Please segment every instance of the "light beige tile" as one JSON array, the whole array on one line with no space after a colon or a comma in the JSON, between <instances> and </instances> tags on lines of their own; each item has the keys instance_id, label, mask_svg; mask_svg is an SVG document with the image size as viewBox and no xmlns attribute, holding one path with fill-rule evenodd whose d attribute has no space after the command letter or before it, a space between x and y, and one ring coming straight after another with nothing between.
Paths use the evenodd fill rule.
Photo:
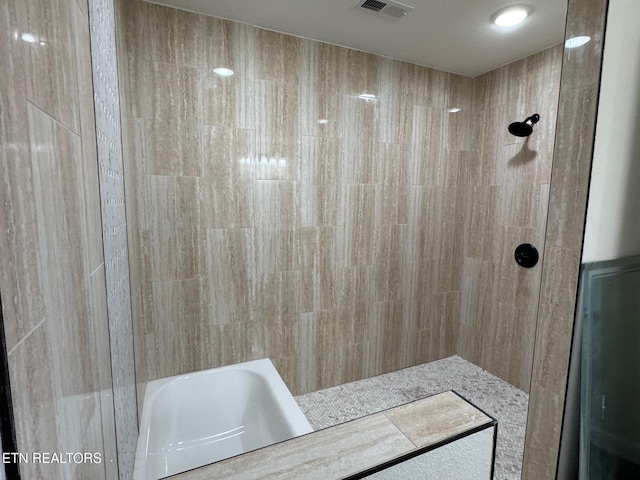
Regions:
<instances>
[{"instance_id":1,"label":"light beige tile","mask_svg":"<svg viewBox=\"0 0 640 480\"><path fill-rule=\"evenodd\" d=\"M430 445L477 427L488 424L493 420L452 392L444 392L444 393L430 397L392 409L384 413L418 448Z\"/></svg>"},{"instance_id":2,"label":"light beige tile","mask_svg":"<svg viewBox=\"0 0 640 480\"><path fill-rule=\"evenodd\" d=\"M449 292L439 293L432 296L434 315L431 329L430 342L428 350L431 354L433 359L444 358L457 353L457 341L459 334L460 312L460 291L447 291Z\"/></svg>"},{"instance_id":3,"label":"light beige tile","mask_svg":"<svg viewBox=\"0 0 640 480\"><path fill-rule=\"evenodd\" d=\"M407 233L408 243L408 254L411 261L437 258L441 242L443 216L440 202L442 201L441 190L437 187L417 186L409 186L408 192L409 200Z\"/></svg>"},{"instance_id":4,"label":"light beige tile","mask_svg":"<svg viewBox=\"0 0 640 480\"><path fill-rule=\"evenodd\" d=\"M300 38L268 30L258 29L257 34L257 41L259 53L257 63L257 74L259 79L299 85L300 71L300 52L302 40Z\"/></svg>"},{"instance_id":5,"label":"light beige tile","mask_svg":"<svg viewBox=\"0 0 640 480\"><path fill-rule=\"evenodd\" d=\"M148 39L152 53L150 57L159 62L182 66L199 67L203 66L205 49L203 48L205 31L205 17L180 9L153 4L147 7L148 15L145 20L150 23Z\"/></svg>"},{"instance_id":6,"label":"light beige tile","mask_svg":"<svg viewBox=\"0 0 640 480\"><path fill-rule=\"evenodd\" d=\"M48 451L59 447L59 438L55 424L49 420L56 417L55 395L52 377L56 367L49 361L50 349L44 324L40 324L29 336L8 355L8 359L11 376L13 409L14 413L17 445L19 451ZM47 478L60 479L64 478L62 471L50 465L34 463L27 463L21 470L21 474L34 478Z\"/></svg>"},{"instance_id":7,"label":"light beige tile","mask_svg":"<svg viewBox=\"0 0 640 480\"><path fill-rule=\"evenodd\" d=\"M581 88L562 92L558 114L558 121L561 126L569 122L573 125L580 125L580 135L575 135L575 126L571 133L560 131L556 139L554 158L563 158L562 162L554 162L550 192L549 213L547 235L547 242L550 246L581 249L585 214L585 201L587 194L596 115L598 92L597 84Z\"/></svg>"},{"instance_id":8,"label":"light beige tile","mask_svg":"<svg viewBox=\"0 0 640 480\"><path fill-rule=\"evenodd\" d=\"M444 141L446 137L444 117L444 109L430 107L415 107L413 114L413 131L416 132L411 141L409 172L409 180L412 185L438 185L443 183L442 174L443 164L442 160Z\"/></svg>"},{"instance_id":9,"label":"light beige tile","mask_svg":"<svg viewBox=\"0 0 640 480\"><path fill-rule=\"evenodd\" d=\"M497 346L493 355L490 371L524 391L529 393L530 387L536 327L536 311L527 305L523 308L519 308L519 304L505 304L499 303L497 316L490 332L486 337L487 341L494 341ZM505 362L506 357L509 361Z\"/></svg>"},{"instance_id":10,"label":"light beige tile","mask_svg":"<svg viewBox=\"0 0 640 480\"><path fill-rule=\"evenodd\" d=\"M300 228L300 260L301 264L300 307L302 312L311 312L335 308L336 282L335 251L336 233L335 228L327 227L323 228Z\"/></svg>"},{"instance_id":11,"label":"light beige tile","mask_svg":"<svg viewBox=\"0 0 640 480\"><path fill-rule=\"evenodd\" d=\"M376 204L376 218L378 223L385 224L405 224L408 220L408 192L407 188L408 180L409 148L399 144L380 144L378 150L378 160L381 166L377 169Z\"/></svg>"},{"instance_id":12,"label":"light beige tile","mask_svg":"<svg viewBox=\"0 0 640 480\"><path fill-rule=\"evenodd\" d=\"M405 247L406 241L406 228L403 226L389 226L383 225L378 227L376 238L376 264L372 266L375 284L375 301L388 301L403 298L407 295L406 286L404 282L405 263L407 262Z\"/></svg>"},{"instance_id":13,"label":"light beige tile","mask_svg":"<svg viewBox=\"0 0 640 480\"><path fill-rule=\"evenodd\" d=\"M88 47L89 41L87 2L78 1L79 5L85 10L78 8L73 8L74 33L78 86L79 110L79 133L81 137L83 163L83 178L82 183L84 190L83 209L84 227L86 239L84 243L88 246L88 263L90 271L94 271L103 261L102 244L102 227L100 215L100 202L98 180L98 169L95 127L95 114L93 106L93 89L90 51Z\"/></svg>"},{"instance_id":14,"label":"light beige tile","mask_svg":"<svg viewBox=\"0 0 640 480\"><path fill-rule=\"evenodd\" d=\"M571 249L548 248L545 252L545 265L542 275L541 302L538 314L538 333L536 337L536 353L534 358L533 375L533 382L543 386L547 390L563 396L566 388L566 380L573 329L573 322L580 264L580 259Z\"/></svg>"},{"instance_id":15,"label":"light beige tile","mask_svg":"<svg viewBox=\"0 0 640 480\"><path fill-rule=\"evenodd\" d=\"M338 225L339 208L342 203L342 198L344 191L341 185L322 184L320 185L302 185L300 188L301 206L300 217L301 226L306 227L311 227L334 226Z\"/></svg>"},{"instance_id":16,"label":"light beige tile","mask_svg":"<svg viewBox=\"0 0 640 480\"><path fill-rule=\"evenodd\" d=\"M33 164L36 218L38 222L32 227L47 235L39 235L38 275L44 295L45 316L58 319L58 327L50 331L54 345L77 344L79 350L74 352L67 350L54 351L61 355L60 365L70 364L74 375L64 376L63 392L67 395L93 389L95 380L91 373L73 361L78 355L82 358L89 358L92 352L88 339L89 334L85 320L88 314L88 284L89 272L87 250L84 240L82 218L82 151L80 138L35 107L29 106L29 126Z\"/></svg>"},{"instance_id":17,"label":"light beige tile","mask_svg":"<svg viewBox=\"0 0 640 480\"><path fill-rule=\"evenodd\" d=\"M256 70L257 52L256 41L258 30L250 26L213 17L205 16L204 62L202 71L203 118L204 124L241 128L256 128ZM233 77L223 77L215 74L214 69L223 67L233 70Z\"/></svg>"},{"instance_id":18,"label":"light beige tile","mask_svg":"<svg viewBox=\"0 0 640 480\"><path fill-rule=\"evenodd\" d=\"M269 81L259 81L257 86L258 122L256 129L257 141L256 170L256 179L263 180L279 180L298 181L300 174L300 148L299 125L300 94L298 85L283 84Z\"/></svg>"},{"instance_id":19,"label":"light beige tile","mask_svg":"<svg viewBox=\"0 0 640 480\"><path fill-rule=\"evenodd\" d=\"M522 480L545 479L550 479L555 477L561 430L563 405L562 397L546 390L533 382L531 390L526 434L522 476Z\"/></svg>"},{"instance_id":20,"label":"light beige tile","mask_svg":"<svg viewBox=\"0 0 640 480\"><path fill-rule=\"evenodd\" d=\"M351 184L344 184L342 191L342 199L343 205L340 209L337 231L337 236L340 240L340 244L337 244L336 259L338 266L343 267L362 265L368 265L372 263L374 250L375 216L374 218L375 207L375 185Z\"/></svg>"},{"instance_id":21,"label":"light beige tile","mask_svg":"<svg viewBox=\"0 0 640 480\"><path fill-rule=\"evenodd\" d=\"M382 58L379 64L378 73L380 77L378 101L379 107L379 141L387 143L410 143L412 134L412 114L415 94L414 73L415 65L386 58Z\"/></svg>"},{"instance_id":22,"label":"light beige tile","mask_svg":"<svg viewBox=\"0 0 640 480\"><path fill-rule=\"evenodd\" d=\"M26 5L27 18L25 24L16 26L22 33L32 35L35 41L27 44L24 52L27 68L27 99L71 130L76 133L80 132L78 101L78 86L75 80L69 81L69 76L76 74L76 58L74 45L73 10L77 5L67 0L48 1L30 0Z\"/></svg>"},{"instance_id":23,"label":"light beige tile","mask_svg":"<svg viewBox=\"0 0 640 480\"><path fill-rule=\"evenodd\" d=\"M380 345L381 365L383 373L404 368L408 362L409 351L406 347L409 333L404 324L405 317L404 312L405 307L404 300L400 299L395 301L375 303L371 327L368 331L370 337Z\"/></svg>"},{"instance_id":24,"label":"light beige tile","mask_svg":"<svg viewBox=\"0 0 640 480\"><path fill-rule=\"evenodd\" d=\"M301 97L305 103L304 107L300 111L300 126L302 134L324 137L343 137L344 96L347 91L348 59L348 49L309 40L301 40L301 75L300 79Z\"/></svg>"},{"instance_id":25,"label":"light beige tile","mask_svg":"<svg viewBox=\"0 0 640 480\"><path fill-rule=\"evenodd\" d=\"M26 108L18 106L19 102L2 88L0 92L2 104L8 107L2 110L2 136L6 141L0 142L0 200L4 207L0 211L0 253L5 260L5 267L0 270L0 278L3 295L3 311L7 350L11 351L45 316L44 295L39 281L38 252L39 241L36 226L36 213L33 200L35 195L30 154L29 131ZM1 72L3 85L11 85L20 78L20 67L16 65L9 66ZM10 18L5 16L3 10L2 20ZM20 90L14 90L18 96Z\"/></svg>"},{"instance_id":26,"label":"light beige tile","mask_svg":"<svg viewBox=\"0 0 640 480\"><path fill-rule=\"evenodd\" d=\"M252 321L237 321L239 322L229 323L222 325L211 325L209 334L210 342L210 348L208 352L209 358L209 363L211 367L216 367L264 358L265 354L257 340L258 336L257 323Z\"/></svg>"},{"instance_id":27,"label":"light beige tile","mask_svg":"<svg viewBox=\"0 0 640 480\"><path fill-rule=\"evenodd\" d=\"M210 324L215 325L225 324L231 322L245 322L252 318L257 281L257 274L255 268L255 238L253 229L216 229L207 231L207 270L206 274L209 281L209 294L208 299L210 315Z\"/></svg>"},{"instance_id":28,"label":"light beige tile","mask_svg":"<svg viewBox=\"0 0 640 480\"><path fill-rule=\"evenodd\" d=\"M206 246L206 230L204 226L202 196L201 191L202 179L198 177L176 177L176 214L177 257L178 278L183 279L201 278L205 273Z\"/></svg>"},{"instance_id":29,"label":"light beige tile","mask_svg":"<svg viewBox=\"0 0 640 480\"><path fill-rule=\"evenodd\" d=\"M603 50L607 5L595 0L581 0L579 1L568 1L567 20L565 35L567 39L580 35L585 35L591 37L591 41L583 47L572 49L565 49L564 53L563 74L563 88L575 88L599 83Z\"/></svg>"},{"instance_id":30,"label":"light beige tile","mask_svg":"<svg viewBox=\"0 0 640 480\"><path fill-rule=\"evenodd\" d=\"M146 163L147 159L144 136L145 132L143 119L123 116L121 122L122 123L124 170L126 190L125 195L127 218L127 223L135 226L140 230L149 230L149 222L146 208L146 200L148 196L148 190L147 175L148 171Z\"/></svg>"},{"instance_id":31,"label":"light beige tile","mask_svg":"<svg viewBox=\"0 0 640 480\"><path fill-rule=\"evenodd\" d=\"M357 96L366 93L377 96L379 92L379 79L378 74L381 57L355 50L347 50L347 76L346 93L350 96Z\"/></svg>"},{"instance_id":32,"label":"light beige tile","mask_svg":"<svg viewBox=\"0 0 640 480\"><path fill-rule=\"evenodd\" d=\"M432 306L433 308L432 297L436 290L437 261L431 260L427 260L413 263L408 263L406 269L404 282L406 286L406 295L407 305L405 310L409 315L408 323L413 326L416 330L428 330L432 328Z\"/></svg>"},{"instance_id":33,"label":"light beige tile","mask_svg":"<svg viewBox=\"0 0 640 480\"><path fill-rule=\"evenodd\" d=\"M372 465L389 460L412 449L414 445L382 414L376 414L356 421L319 431L311 435L299 437L292 442L283 442L268 448L259 450L206 467L178 475L176 479L195 480L215 477L246 480L264 478L283 479L294 478L339 478L356 473ZM376 438L372 444L371 438ZM338 457L335 452L341 452Z\"/></svg>"},{"instance_id":34,"label":"light beige tile","mask_svg":"<svg viewBox=\"0 0 640 480\"><path fill-rule=\"evenodd\" d=\"M300 357L300 355L293 355L289 356L282 356L275 358L270 358L279 374L284 381L287 387L294 396L299 395L303 391L301 386L302 384L302 367Z\"/></svg>"},{"instance_id":35,"label":"light beige tile","mask_svg":"<svg viewBox=\"0 0 640 480\"><path fill-rule=\"evenodd\" d=\"M157 363L164 375L168 376L186 373L207 368L201 362L199 357L200 345L196 340L204 335L208 330L209 316L206 307L204 281L197 279L192 280L159 282L153 282L153 320L155 328L156 351Z\"/></svg>"},{"instance_id":36,"label":"light beige tile","mask_svg":"<svg viewBox=\"0 0 640 480\"><path fill-rule=\"evenodd\" d=\"M466 205L466 217L464 239L464 248L465 256L490 261L496 260L501 255L499 238L501 234L504 203L501 198L503 189L497 186L489 187L474 187L472 191L467 192Z\"/></svg>"},{"instance_id":37,"label":"light beige tile","mask_svg":"<svg viewBox=\"0 0 640 480\"><path fill-rule=\"evenodd\" d=\"M272 228L281 229L296 228L300 226L299 195L299 184L294 182L282 181L257 180L255 184L254 205L255 226L262 228Z\"/></svg>"},{"instance_id":38,"label":"light beige tile","mask_svg":"<svg viewBox=\"0 0 640 480\"><path fill-rule=\"evenodd\" d=\"M300 305L300 271L285 271L274 273L259 275L256 282L256 294L252 313L257 323L268 322L273 322L283 324L292 324L298 319L301 312Z\"/></svg>"},{"instance_id":39,"label":"light beige tile","mask_svg":"<svg viewBox=\"0 0 640 480\"><path fill-rule=\"evenodd\" d=\"M84 19L85 23L88 23L88 0L76 0L79 9L83 19Z\"/></svg>"},{"instance_id":40,"label":"light beige tile","mask_svg":"<svg viewBox=\"0 0 640 480\"><path fill-rule=\"evenodd\" d=\"M342 141L337 138L331 138L303 135L301 139L302 150L300 166L301 174L301 182L306 185L334 185L343 179L342 175L340 158Z\"/></svg>"},{"instance_id":41,"label":"light beige tile","mask_svg":"<svg viewBox=\"0 0 640 480\"><path fill-rule=\"evenodd\" d=\"M185 67L176 67L170 64L164 64L155 62L146 74L152 77L142 79L148 86L148 93L142 93L146 100L142 114L145 120L145 151L147 158L148 173L155 175L184 175L199 176L202 172L202 151L198 125L201 118L201 102L200 97L201 77L197 69Z\"/></svg>"},{"instance_id":42,"label":"light beige tile","mask_svg":"<svg viewBox=\"0 0 640 480\"><path fill-rule=\"evenodd\" d=\"M201 186L203 213L203 226L210 228L248 228L254 226L255 131L251 130L237 129L230 129L219 127L204 127L203 134L204 155L203 178Z\"/></svg>"},{"instance_id":43,"label":"light beige tile","mask_svg":"<svg viewBox=\"0 0 640 480\"><path fill-rule=\"evenodd\" d=\"M436 288L438 293L459 290L461 287L461 280L463 257L463 224L459 223L447 223L441 224L442 232L437 269L437 284Z\"/></svg>"},{"instance_id":44,"label":"light beige tile","mask_svg":"<svg viewBox=\"0 0 640 480\"><path fill-rule=\"evenodd\" d=\"M495 265L493 263L473 258L465 258L463 262L462 271L461 298L461 322L468 325L472 325L479 332L484 331L494 317L497 305L495 305L493 301L495 289L493 282Z\"/></svg>"},{"instance_id":45,"label":"light beige tile","mask_svg":"<svg viewBox=\"0 0 640 480\"><path fill-rule=\"evenodd\" d=\"M258 274L279 272L284 271L299 270L301 266L300 252L301 246L300 229L275 229L257 228L255 232L256 271Z\"/></svg>"},{"instance_id":46,"label":"light beige tile","mask_svg":"<svg viewBox=\"0 0 640 480\"><path fill-rule=\"evenodd\" d=\"M423 107L440 108L449 108L447 102L447 82L448 74L442 71L416 65L414 68L414 82L415 104Z\"/></svg>"},{"instance_id":47,"label":"light beige tile","mask_svg":"<svg viewBox=\"0 0 640 480\"><path fill-rule=\"evenodd\" d=\"M148 189L147 209L150 227L149 244L152 279L153 281L168 280L174 280L178 278L178 233L175 227L178 219L176 191L176 177L152 175L147 177Z\"/></svg>"}]
</instances>

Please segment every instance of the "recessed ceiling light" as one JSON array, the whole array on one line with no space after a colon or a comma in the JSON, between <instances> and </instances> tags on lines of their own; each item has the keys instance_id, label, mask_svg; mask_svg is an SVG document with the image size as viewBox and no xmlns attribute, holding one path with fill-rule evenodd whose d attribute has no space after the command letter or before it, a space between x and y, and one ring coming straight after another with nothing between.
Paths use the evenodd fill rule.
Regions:
<instances>
[{"instance_id":1,"label":"recessed ceiling light","mask_svg":"<svg viewBox=\"0 0 640 480\"><path fill-rule=\"evenodd\" d=\"M367 93L361 93L358 98L365 100L376 100L377 98L375 95Z\"/></svg>"},{"instance_id":2,"label":"recessed ceiling light","mask_svg":"<svg viewBox=\"0 0 640 480\"><path fill-rule=\"evenodd\" d=\"M317 122L319 124L326 124L328 123L328 119L318 119Z\"/></svg>"},{"instance_id":3,"label":"recessed ceiling light","mask_svg":"<svg viewBox=\"0 0 640 480\"><path fill-rule=\"evenodd\" d=\"M460 111L461 111L461 109L457 107L452 107L454 108L449 108L447 111L450 113L456 113Z\"/></svg>"},{"instance_id":4,"label":"recessed ceiling light","mask_svg":"<svg viewBox=\"0 0 640 480\"><path fill-rule=\"evenodd\" d=\"M513 6L499 11L494 14L493 19L494 24L501 27L509 27L517 25L524 21L527 18L531 11L529 7L523 5L521 6Z\"/></svg>"},{"instance_id":5,"label":"recessed ceiling light","mask_svg":"<svg viewBox=\"0 0 640 480\"><path fill-rule=\"evenodd\" d=\"M229 77L233 75L234 75L234 71L230 69L221 67L213 69L213 72L218 75L224 77Z\"/></svg>"},{"instance_id":6,"label":"recessed ceiling light","mask_svg":"<svg viewBox=\"0 0 640 480\"><path fill-rule=\"evenodd\" d=\"M584 45L590 41L592 39L588 36L577 36L566 40L565 44L565 48L569 49L578 47Z\"/></svg>"}]
</instances>

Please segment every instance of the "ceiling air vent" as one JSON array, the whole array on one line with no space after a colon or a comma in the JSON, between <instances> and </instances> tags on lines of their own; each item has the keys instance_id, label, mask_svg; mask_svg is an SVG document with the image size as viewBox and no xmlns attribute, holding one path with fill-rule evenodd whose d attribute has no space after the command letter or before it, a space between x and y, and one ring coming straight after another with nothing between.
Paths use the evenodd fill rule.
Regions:
<instances>
[{"instance_id":1,"label":"ceiling air vent","mask_svg":"<svg viewBox=\"0 0 640 480\"><path fill-rule=\"evenodd\" d=\"M359 0L356 5L356 8L360 8L389 17L397 19L401 18L414 9L415 8L392 0L387 0L383 1L379 0Z\"/></svg>"}]
</instances>

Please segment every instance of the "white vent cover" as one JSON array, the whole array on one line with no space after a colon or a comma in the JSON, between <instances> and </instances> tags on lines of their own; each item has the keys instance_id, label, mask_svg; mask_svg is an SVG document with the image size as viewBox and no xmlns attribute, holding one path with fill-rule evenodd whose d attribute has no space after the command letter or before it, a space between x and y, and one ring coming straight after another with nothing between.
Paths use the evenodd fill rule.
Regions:
<instances>
[{"instance_id":1,"label":"white vent cover","mask_svg":"<svg viewBox=\"0 0 640 480\"><path fill-rule=\"evenodd\" d=\"M415 8L392 0L358 0L355 8L360 9L364 9L370 12L384 15L391 18L398 19L402 18Z\"/></svg>"}]
</instances>

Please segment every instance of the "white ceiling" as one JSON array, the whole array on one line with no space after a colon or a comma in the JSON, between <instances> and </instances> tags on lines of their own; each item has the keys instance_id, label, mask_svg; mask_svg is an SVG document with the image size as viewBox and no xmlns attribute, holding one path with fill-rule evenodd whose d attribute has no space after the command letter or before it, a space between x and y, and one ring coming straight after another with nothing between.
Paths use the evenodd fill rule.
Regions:
<instances>
[{"instance_id":1,"label":"white ceiling","mask_svg":"<svg viewBox=\"0 0 640 480\"><path fill-rule=\"evenodd\" d=\"M361 8L355 10L356 0L153 0L157 3L245 23L264 28L369 52L472 77L476 76L559 43L563 41L567 0L403 0L404 3L416 8L399 21L371 13ZM533 12L525 22L518 27L502 28L493 25L491 17L498 9L515 4L523 4L533 7Z\"/></svg>"}]
</instances>

